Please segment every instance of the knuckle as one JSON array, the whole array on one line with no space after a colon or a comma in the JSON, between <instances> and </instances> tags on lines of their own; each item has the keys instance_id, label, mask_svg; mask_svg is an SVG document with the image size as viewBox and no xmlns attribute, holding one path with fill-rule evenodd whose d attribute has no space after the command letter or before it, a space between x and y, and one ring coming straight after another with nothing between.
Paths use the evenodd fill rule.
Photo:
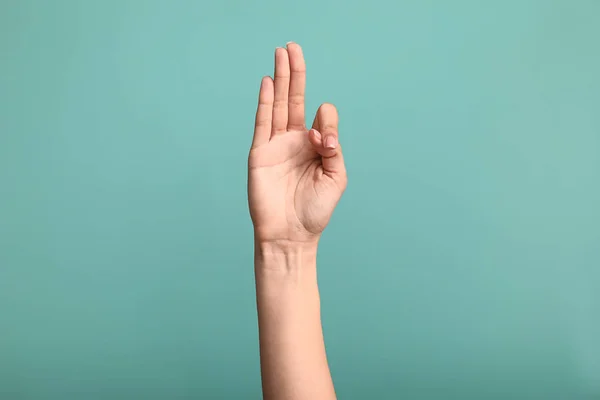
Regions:
<instances>
[{"instance_id":1,"label":"knuckle","mask_svg":"<svg viewBox=\"0 0 600 400\"><path fill-rule=\"evenodd\" d=\"M270 118L260 118L258 119L257 119L255 124L260 127L265 126L270 126L272 121L271 120Z\"/></svg>"},{"instance_id":2,"label":"knuckle","mask_svg":"<svg viewBox=\"0 0 600 400\"><path fill-rule=\"evenodd\" d=\"M288 103L287 99L276 99L273 104L273 107L276 108L286 108Z\"/></svg>"},{"instance_id":3,"label":"knuckle","mask_svg":"<svg viewBox=\"0 0 600 400\"><path fill-rule=\"evenodd\" d=\"M290 94L288 100L289 104L296 106L299 106L304 104L304 95L302 94Z\"/></svg>"},{"instance_id":4,"label":"knuckle","mask_svg":"<svg viewBox=\"0 0 600 400\"><path fill-rule=\"evenodd\" d=\"M323 136L329 135L333 135L337 136L338 135L338 131L336 126L332 125L325 125L321 127L321 131L320 131Z\"/></svg>"}]
</instances>

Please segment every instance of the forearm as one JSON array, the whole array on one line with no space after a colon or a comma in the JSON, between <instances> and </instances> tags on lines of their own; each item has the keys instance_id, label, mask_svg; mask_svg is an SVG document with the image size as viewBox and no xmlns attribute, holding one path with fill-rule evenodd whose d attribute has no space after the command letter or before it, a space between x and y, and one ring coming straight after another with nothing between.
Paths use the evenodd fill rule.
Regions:
<instances>
[{"instance_id":1,"label":"forearm","mask_svg":"<svg viewBox=\"0 0 600 400\"><path fill-rule=\"evenodd\" d=\"M265 400L291 399L295 400L312 399L310 400L335 399L335 394L326 357L320 315L320 301L317 283L316 262L316 244L292 245L286 243L266 244L257 243L255 247L255 266L262 380Z\"/></svg>"}]
</instances>

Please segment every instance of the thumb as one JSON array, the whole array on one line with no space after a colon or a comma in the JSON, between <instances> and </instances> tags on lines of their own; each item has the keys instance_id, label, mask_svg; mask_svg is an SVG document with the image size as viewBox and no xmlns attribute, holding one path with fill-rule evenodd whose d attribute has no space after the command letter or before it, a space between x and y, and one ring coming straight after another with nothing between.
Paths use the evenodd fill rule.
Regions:
<instances>
[{"instance_id":1,"label":"thumb","mask_svg":"<svg viewBox=\"0 0 600 400\"><path fill-rule=\"evenodd\" d=\"M326 136L325 143L323 140L323 136L317 129L311 129L308 133L308 137L311 144L315 151L321 156L324 173L332 178L336 179L341 178L345 179L346 173L341 147L336 136L333 141L331 140L332 136Z\"/></svg>"}]
</instances>

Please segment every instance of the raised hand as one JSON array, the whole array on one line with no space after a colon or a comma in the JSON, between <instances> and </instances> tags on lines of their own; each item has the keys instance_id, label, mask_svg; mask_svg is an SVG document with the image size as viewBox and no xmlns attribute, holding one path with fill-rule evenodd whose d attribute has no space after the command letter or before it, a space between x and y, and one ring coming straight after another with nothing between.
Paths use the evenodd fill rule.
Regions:
<instances>
[{"instance_id":1,"label":"raised hand","mask_svg":"<svg viewBox=\"0 0 600 400\"><path fill-rule=\"evenodd\" d=\"M328 222L334 209L347 185L347 177L338 136L338 116L336 108L331 104L325 103L318 108L311 130L306 129L305 118L305 94L306 72L304 57L300 45L288 42L287 48L277 48L275 52L275 66L274 79L267 76L262 79L253 140L248 162L249 168L248 186L250 211L255 230L255 240L262 243L271 242L296 243L317 242Z\"/></svg>"}]
</instances>

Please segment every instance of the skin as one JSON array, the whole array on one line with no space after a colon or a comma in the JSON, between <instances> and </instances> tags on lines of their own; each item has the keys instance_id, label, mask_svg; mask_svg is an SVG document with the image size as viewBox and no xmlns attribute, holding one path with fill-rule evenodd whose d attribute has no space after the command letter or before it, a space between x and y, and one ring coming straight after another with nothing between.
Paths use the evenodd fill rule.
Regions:
<instances>
[{"instance_id":1,"label":"skin","mask_svg":"<svg viewBox=\"0 0 600 400\"><path fill-rule=\"evenodd\" d=\"M300 45L289 42L285 48L276 48L274 79L267 76L262 79L252 145L248 160L248 188L250 212L254 226L255 248L255 266L262 380L264 399L308 399L315 400L336 398L326 356L320 316L320 304L316 268L316 258L319 240L347 184L347 177L338 136L338 112L332 104L324 103L318 109L311 129L307 129L305 121L305 96L306 70L304 57Z\"/></svg>"}]
</instances>

